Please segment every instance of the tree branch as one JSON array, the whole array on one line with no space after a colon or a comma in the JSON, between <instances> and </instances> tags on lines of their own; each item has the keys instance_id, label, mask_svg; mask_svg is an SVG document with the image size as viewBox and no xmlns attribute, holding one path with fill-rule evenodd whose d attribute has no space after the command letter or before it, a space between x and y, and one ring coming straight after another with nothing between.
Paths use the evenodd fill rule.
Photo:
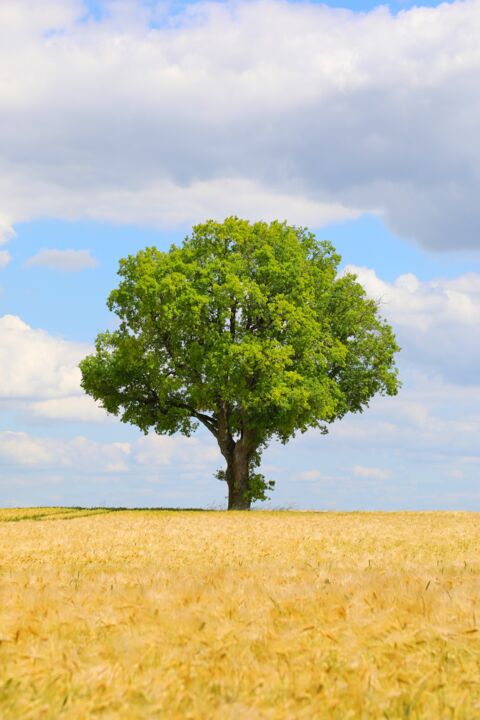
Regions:
<instances>
[{"instance_id":1,"label":"tree branch","mask_svg":"<svg viewBox=\"0 0 480 720\"><path fill-rule=\"evenodd\" d=\"M234 341L235 341L236 331L236 317L237 305L236 301L234 301L232 307L231 305L230 320L230 334L233 340Z\"/></svg>"},{"instance_id":2,"label":"tree branch","mask_svg":"<svg viewBox=\"0 0 480 720\"><path fill-rule=\"evenodd\" d=\"M185 408L190 410L191 414L196 418L214 435L217 440L218 438L218 427L215 419L212 417L196 411L192 408Z\"/></svg>"},{"instance_id":3,"label":"tree branch","mask_svg":"<svg viewBox=\"0 0 480 720\"><path fill-rule=\"evenodd\" d=\"M228 403L224 401L220 401L219 406L217 411L218 415L218 433L217 438L219 446L223 456L228 462L235 448L235 442L229 428L230 408Z\"/></svg>"},{"instance_id":4,"label":"tree branch","mask_svg":"<svg viewBox=\"0 0 480 720\"><path fill-rule=\"evenodd\" d=\"M173 407L186 410L194 417L204 424L211 433L218 439L218 426L217 422L215 418L205 414L198 411L194 408L186 403L179 402L172 400L168 400L169 404Z\"/></svg>"},{"instance_id":5,"label":"tree branch","mask_svg":"<svg viewBox=\"0 0 480 720\"><path fill-rule=\"evenodd\" d=\"M191 416L199 420L215 437L218 441L218 425L217 420L213 417L198 411L194 408L186 403L178 401L172 398L167 400L163 405L163 407L168 408L168 406L175 408L187 410ZM161 412L162 404L158 395L154 390L150 396L144 400L148 404L153 405L157 405Z\"/></svg>"}]
</instances>

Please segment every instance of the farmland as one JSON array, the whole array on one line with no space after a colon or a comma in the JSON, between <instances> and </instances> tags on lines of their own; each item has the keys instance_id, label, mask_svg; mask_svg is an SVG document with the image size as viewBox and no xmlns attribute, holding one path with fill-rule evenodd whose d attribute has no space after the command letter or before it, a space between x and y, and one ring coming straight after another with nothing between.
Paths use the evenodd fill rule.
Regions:
<instances>
[{"instance_id":1,"label":"farmland","mask_svg":"<svg viewBox=\"0 0 480 720\"><path fill-rule=\"evenodd\" d=\"M472 513L346 513L256 512L248 513L80 510L64 508L0 509L0 718L9 719L146 718L282 719L321 718L480 718L480 554L480 517Z\"/></svg>"}]
</instances>

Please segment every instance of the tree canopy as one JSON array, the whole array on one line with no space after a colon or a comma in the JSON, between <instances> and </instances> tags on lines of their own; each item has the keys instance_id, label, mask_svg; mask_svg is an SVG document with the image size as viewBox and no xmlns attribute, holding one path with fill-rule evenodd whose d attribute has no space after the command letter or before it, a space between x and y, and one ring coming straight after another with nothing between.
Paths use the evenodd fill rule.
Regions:
<instances>
[{"instance_id":1,"label":"tree canopy","mask_svg":"<svg viewBox=\"0 0 480 720\"><path fill-rule=\"evenodd\" d=\"M380 315L378 303L369 298L353 274L338 274L340 258L328 241L318 241L310 231L278 222L249 222L232 216L221 223L210 221L197 225L181 246L173 245L166 253L152 246L120 261L120 283L108 297L108 307L119 317L118 329L98 334L95 353L81 361L82 387L109 412L147 432L190 435L201 423L215 436L227 466L216 475L228 483L230 508L249 508L252 500L265 498L272 485L257 471L262 451L273 437L285 443L297 433L312 427L326 433L329 424L350 412L361 412L375 394L395 395L399 386L394 354L399 350L392 329Z\"/></svg>"}]
</instances>

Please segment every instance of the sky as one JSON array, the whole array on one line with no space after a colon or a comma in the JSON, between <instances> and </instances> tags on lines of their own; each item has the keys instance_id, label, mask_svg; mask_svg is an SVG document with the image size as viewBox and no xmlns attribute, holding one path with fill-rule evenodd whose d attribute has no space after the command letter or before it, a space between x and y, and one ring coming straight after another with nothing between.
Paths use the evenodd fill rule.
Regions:
<instances>
[{"instance_id":1,"label":"sky","mask_svg":"<svg viewBox=\"0 0 480 720\"><path fill-rule=\"evenodd\" d=\"M480 0L438 3L313 2L273 0L226 2L192 2L44 0L37 5L27 0L2 0L0 12L0 506L61 505L224 508L227 486L212 477L223 461L206 430L190 438L146 435L108 415L81 391L78 362L91 351L97 333L115 325L104 301L117 283L118 259L151 244L163 249L181 241L196 222L235 214L252 220L277 218L312 229L319 239L330 239L342 256L342 267L354 272L394 328L402 350L398 362L403 386L397 398L375 398L368 409L333 425L327 437L310 430L284 446L273 443L264 455L263 473L277 484L268 507L328 510L480 510L480 137Z\"/></svg>"}]
</instances>

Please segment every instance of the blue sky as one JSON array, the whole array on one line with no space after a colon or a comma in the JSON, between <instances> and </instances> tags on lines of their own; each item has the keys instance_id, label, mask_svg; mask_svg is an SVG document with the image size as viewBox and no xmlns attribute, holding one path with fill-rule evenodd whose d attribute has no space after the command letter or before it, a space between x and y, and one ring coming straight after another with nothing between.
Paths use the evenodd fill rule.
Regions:
<instances>
[{"instance_id":1,"label":"blue sky","mask_svg":"<svg viewBox=\"0 0 480 720\"><path fill-rule=\"evenodd\" d=\"M343 420L326 438L310 431L285 447L272 445L263 459L266 475L277 480L272 506L326 509L480 509L478 434L480 430L480 332L479 108L475 98L480 74L476 40L480 17L478 0L417 6L395 3L376 11L371 3L342 3L351 13L313 2L159 3L47 0L37 11L25 0L7 0L0 10L0 57L9 73L0 88L0 395L3 410L0 431L0 505L54 504L221 507L226 487L211 477L222 462L212 441L201 431L192 439L146 436L108 416L80 392L77 363L91 348L96 334L114 323L104 303L115 283L118 259L149 244L164 249L183 238L194 222L235 214L253 219L278 217L308 227L332 242L395 327L402 349L399 362L404 385L397 399L376 399L367 413Z\"/></svg>"},{"instance_id":2,"label":"blue sky","mask_svg":"<svg viewBox=\"0 0 480 720\"><path fill-rule=\"evenodd\" d=\"M333 2L318 2L318 0L311 0L311 4L318 4L325 5L336 8L343 8L359 12L369 11L381 5L389 6L392 12L399 12L413 6L434 7L442 3L429 0L425 2L407 2L399 0L390 3L368 2L340 0ZM87 0L83 3L87 10L88 15L100 21L108 12L108 3L101 0ZM197 3L198 0L185 1L179 0L169 3L162 3L169 6L170 14L181 12L183 7ZM155 6L156 2L146 2L143 4L147 7ZM217 0L218 4L221 4L221 0ZM294 3L300 0L293 0Z\"/></svg>"}]
</instances>

